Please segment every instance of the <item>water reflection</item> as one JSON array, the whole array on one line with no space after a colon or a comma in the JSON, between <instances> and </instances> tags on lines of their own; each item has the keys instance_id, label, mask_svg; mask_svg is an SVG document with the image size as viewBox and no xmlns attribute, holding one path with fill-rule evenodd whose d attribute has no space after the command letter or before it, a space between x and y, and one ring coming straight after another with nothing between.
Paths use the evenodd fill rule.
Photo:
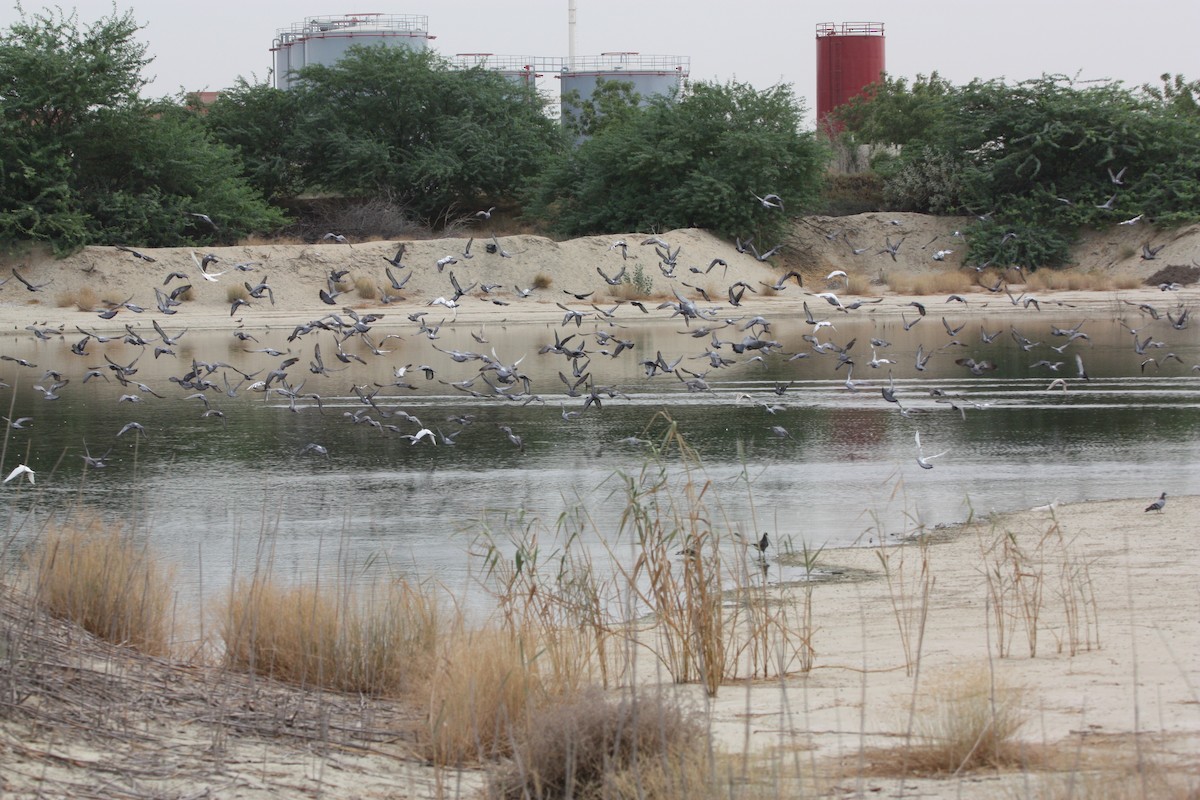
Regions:
<instances>
[{"instance_id":1,"label":"water reflection","mask_svg":"<svg viewBox=\"0 0 1200 800\"><path fill-rule=\"evenodd\" d=\"M710 338L681 335L682 324L661 322L618 330L635 348L616 359L603 355L589 328L511 324L482 332L480 345L466 326L443 327L436 350L407 323L378 327L376 339L388 353L376 357L357 339L342 345L366 361L335 362L333 335L287 341L288 331L257 332L258 342L243 343L226 334L187 333L169 354L154 358L150 348L90 341L85 356L72 355L70 340L11 335L0 341L2 353L37 365L0 361L8 417L33 416L29 429L9 431L3 466L27 463L39 473L35 489L4 486L11 539L19 545L47 514L80 505L133 524L182 569L183 592L210 594L269 555L277 571L311 573L320 563L437 577L466 596L477 598L468 554L482 529L502 532L536 517L549 529L580 524L597 552L607 552L624 510L619 474L636 474L646 461L646 447L628 439L661 433L647 425L665 409L704 462L721 515L746 532L769 530L782 549L871 541L983 512L1081 500L1196 492L1191 466L1198 461L1198 341L1191 330L1156 329L1164 344L1151 365L1133 350L1130 333L1115 322L1091 320L1084 329L1089 337L1055 354L1051 326L1070 328L1080 320L1050 315L1022 323L1024 336L1044 342L1029 352L1009 333L984 346L978 333L1008 330L1009 320L973 320L953 341L933 316L906 333L899 319L839 318L821 341L856 342L853 369L812 350L801 321L772 326L781 350L715 370L709 367ZM454 361L451 350L484 352L509 366L517 361L543 402L498 399L480 378L480 361ZM615 394L574 420L562 413L581 410L583 399L564 393L575 378L568 358L537 352L558 333L591 352L574 365ZM689 391L683 373L649 376L639 361L660 352L704 379L712 391ZM299 360L287 371L299 401L249 388L289 355ZM175 383L194 360L224 362L207 376L217 387L198 394ZM53 402L32 388L50 369L70 380ZM917 467L914 434L919 429L926 452L949 451L928 471ZM996 362L998 369L976 378L954 361L967 356ZM113 381L115 365L134 365L131 377L164 398ZM455 438L435 445L400 438L423 427ZM365 406L360 395L377 390L376 405L405 412L420 423ZM308 368L319 340L331 374L315 375ZM890 342L873 351L897 363L870 370L872 337ZM107 468L84 470L84 445L93 456L107 454ZM146 437L115 433L131 420L144 425ZM1082 354L1090 381L1075 380L1074 353ZM330 457L298 454L310 441L326 447ZM907 415L880 396L890 382ZM934 354L924 372L914 368L918 349ZM499 429L502 424L523 437L523 453ZM1043 358L1064 362L1057 372L1033 364ZM1069 379L1066 391L1046 389L1059 376ZM743 336L732 326L718 333L726 341ZM437 375L429 381L417 367L429 364Z\"/></svg>"}]
</instances>

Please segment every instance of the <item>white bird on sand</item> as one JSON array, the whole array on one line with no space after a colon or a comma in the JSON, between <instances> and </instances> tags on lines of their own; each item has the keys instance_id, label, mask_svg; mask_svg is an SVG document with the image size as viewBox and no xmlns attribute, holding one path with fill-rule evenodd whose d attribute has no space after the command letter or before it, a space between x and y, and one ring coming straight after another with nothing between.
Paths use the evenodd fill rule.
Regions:
<instances>
[{"instance_id":1,"label":"white bird on sand","mask_svg":"<svg viewBox=\"0 0 1200 800\"><path fill-rule=\"evenodd\" d=\"M26 475L29 483L34 485L35 481L35 471L23 464L19 464L4 478L3 483L7 483L17 478L22 474Z\"/></svg>"}]
</instances>

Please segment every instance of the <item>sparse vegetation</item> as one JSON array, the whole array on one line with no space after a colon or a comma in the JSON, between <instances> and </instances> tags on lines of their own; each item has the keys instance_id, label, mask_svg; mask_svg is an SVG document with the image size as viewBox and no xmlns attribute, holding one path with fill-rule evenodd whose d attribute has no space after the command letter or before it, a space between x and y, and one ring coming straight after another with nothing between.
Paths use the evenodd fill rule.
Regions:
<instances>
[{"instance_id":1,"label":"sparse vegetation","mask_svg":"<svg viewBox=\"0 0 1200 800\"><path fill-rule=\"evenodd\" d=\"M1030 658L1037 657L1040 632L1047 631L1055 638L1058 652L1067 651L1070 655L1100 647L1098 608L1087 559L1076 552L1057 521L1052 520L1043 530L1018 533L1011 530L981 531L979 540L982 568L986 581L990 614L997 655L1002 658L1010 657L1018 626L1023 630ZM1056 616L1052 624L1042 617L1052 596L1061 604L1061 617Z\"/></svg>"},{"instance_id":2,"label":"sparse vegetation","mask_svg":"<svg viewBox=\"0 0 1200 800\"><path fill-rule=\"evenodd\" d=\"M641 264L636 264L631 273L627 271L620 287L617 287L620 295L626 299L635 299L639 297L649 297L653 291L653 279L645 271Z\"/></svg>"}]
</instances>

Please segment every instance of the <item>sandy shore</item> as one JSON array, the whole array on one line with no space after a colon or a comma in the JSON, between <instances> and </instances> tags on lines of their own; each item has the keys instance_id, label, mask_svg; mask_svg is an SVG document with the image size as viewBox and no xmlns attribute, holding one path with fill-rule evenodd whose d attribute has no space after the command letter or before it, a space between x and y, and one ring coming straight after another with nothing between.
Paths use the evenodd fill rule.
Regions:
<instances>
[{"instance_id":1,"label":"sandy shore","mask_svg":"<svg viewBox=\"0 0 1200 800\"><path fill-rule=\"evenodd\" d=\"M706 712L721 750L749 758L749 771L766 783L800 781L806 796L1009 797L1042 796L1040 787L1068 776L1126 776L1140 762L1162 772L1195 777L1200 767L1200 627L1196 615L1200 561L1188 521L1200 512L1200 497L1170 498L1163 513L1145 512L1143 500L1080 504L998 516L881 551L869 548L825 551L817 569L841 577L812 585L815 663L811 673L727 685L711 700L697 686L663 686ZM74 671L79 698L33 695L42 714L0 717L1 790L9 797L74 796L72 787L104 785L161 797L178 790L189 796L273 797L280 791L325 797L470 796L483 778L479 772L437 773L410 755L411 713L381 701L366 719L356 698L306 692L219 671L101 651L68 633L46 669ZM963 671L992 676L998 685L1016 689L1025 723L1020 734L1034 764L1030 769L934 778L891 777L874 766L905 741L911 707L922 708ZM1037 607L1024 605L1012 581L1018 572L1042 589ZM315 747L310 739L318 720L333 726L333 746ZM166 713L152 698L157 684L165 701L182 713ZM119 713L121 736L101 735ZM230 703L237 713L210 714L213 704ZM110 710L94 707L91 699L111 696ZM337 743L354 727L354 746ZM1036 655L1030 654L1030 630L1036 630ZM998 638L998 619L1006 629L1006 645ZM306 722L281 723L299 713ZM1024 553L1016 565L1011 546Z\"/></svg>"},{"instance_id":2,"label":"sandy shore","mask_svg":"<svg viewBox=\"0 0 1200 800\"><path fill-rule=\"evenodd\" d=\"M1200 770L1200 606L1196 582L1200 558L1189 523L1200 511L1198 498L1170 498L1164 513L1143 512L1150 497L1023 512L979 521L930 540L886 549L826 550L819 561L822 571L856 577L813 585L815 669L781 679L726 687L710 702L692 685L678 690L708 711L722 747L766 759L800 760L818 777L822 792L867 796L876 791L926 797L1028 795L1029 775L952 777L934 781L862 777L871 749L903 741L914 696L923 697L960 669L986 669L1023 692L1024 742L1078 754L1078 766L1121 765L1140 752L1173 769ZM462 257L467 238L409 242L395 277L411 274L403 289L391 290L385 271L398 243L246 246L213 250L215 282L204 279L187 249L146 251L153 263L114 248L92 247L61 261L44 258L9 260L25 280L46 286L34 293L12 278L0 290L0 329L23 338L27 326L110 332L150 330L152 319L169 322L156 308L156 293L190 282L194 296L169 317L170 329L282 329L350 307L383 314L382 330L413 326L407 315L424 312L448 325L471 326L492 322L560 324L566 307L592 314L617 302L603 276L642 269L658 298L688 297L720 314L799 315L805 302L825 315L837 312L810 294L837 288L824 274L838 267L860 277L895 271L961 270L961 252L942 264L919 247L927 241L951 242L956 221L901 215L900 227L881 214L813 223L800 251L806 286L764 291L784 274L779 265L765 264L700 230L670 231L660 237L681 252L674 279L665 278L646 235L595 237L559 243L533 236L500 237L497 244L512 257L484 250L491 238L478 231L470 259ZM408 796L433 796L438 790L428 770L409 759L402 744L379 744L358 752L319 752L286 732L227 736L199 717L179 730L160 729L151 708L129 724L161 733L160 760L179 759L179 792L262 798L284 790L331 797L392 796L399 784ZM114 779L105 766L133 758L127 746L0 716L0 790L18 798L50 786L50 796L70 794L69 787ZM1195 227L1171 233L1117 231L1088 238L1081 247L1089 271L1148 274L1160 264L1139 264L1133 245L1150 236L1169 241L1159 263L1188 264L1200 257L1200 235ZM1197 300L1195 288L1167 293L1150 287L1120 291L1035 293L1043 311L1083 318L1119 315L1131 302L1168 308ZM955 308L956 316L999 315L1027 318L1040 312L977 286ZM847 253L843 238L872 244L905 231L904 259ZM909 298L879 290L885 301L850 313L899 317L912 299L941 304L944 298ZM266 280L276 300L258 299L230 313L231 286ZM210 771L183 765L217 735L228 757ZM346 292L329 305L317 296L332 270L347 270ZM614 312L619 322L670 317L648 302L649 315L626 303ZM450 272L468 290L455 309L429 303L451 296ZM106 301L130 303L148 309L139 315L124 307L109 321L97 318ZM169 680L209 680L190 668L162 664ZM739 280L752 287L735 312L726 288ZM1035 614L1021 599L1035 580L1042 590ZM525 299L517 295L541 275L549 284ZM470 776L443 794L466 794L478 779ZM377 288L372 300L352 288L356 280ZM378 286L405 298L381 304ZM86 312L76 305L87 289L94 303ZM459 262L437 270L436 260L457 255ZM1005 540L1025 555L1002 554ZM1030 630L1036 630L1036 657L1030 651ZM628 258L612 245L624 237ZM1007 648L1002 653L998 625L1005 630ZM254 261L253 272L232 269ZM499 284L483 294L479 283Z\"/></svg>"}]
</instances>

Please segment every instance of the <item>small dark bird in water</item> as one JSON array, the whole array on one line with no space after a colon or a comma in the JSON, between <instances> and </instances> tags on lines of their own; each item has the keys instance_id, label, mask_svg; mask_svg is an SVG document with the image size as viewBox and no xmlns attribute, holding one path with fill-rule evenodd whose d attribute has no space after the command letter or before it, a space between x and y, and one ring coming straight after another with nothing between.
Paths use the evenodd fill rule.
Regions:
<instances>
[{"instance_id":1,"label":"small dark bird in water","mask_svg":"<svg viewBox=\"0 0 1200 800\"><path fill-rule=\"evenodd\" d=\"M1167 493L1163 492L1158 499L1144 509L1145 512L1156 511L1161 513L1165 505Z\"/></svg>"},{"instance_id":2,"label":"small dark bird in water","mask_svg":"<svg viewBox=\"0 0 1200 800\"><path fill-rule=\"evenodd\" d=\"M756 550L760 553L764 555L770 544L767 532L764 532L758 541L748 540L745 545ZM741 533L736 533L737 536L741 537Z\"/></svg>"}]
</instances>

